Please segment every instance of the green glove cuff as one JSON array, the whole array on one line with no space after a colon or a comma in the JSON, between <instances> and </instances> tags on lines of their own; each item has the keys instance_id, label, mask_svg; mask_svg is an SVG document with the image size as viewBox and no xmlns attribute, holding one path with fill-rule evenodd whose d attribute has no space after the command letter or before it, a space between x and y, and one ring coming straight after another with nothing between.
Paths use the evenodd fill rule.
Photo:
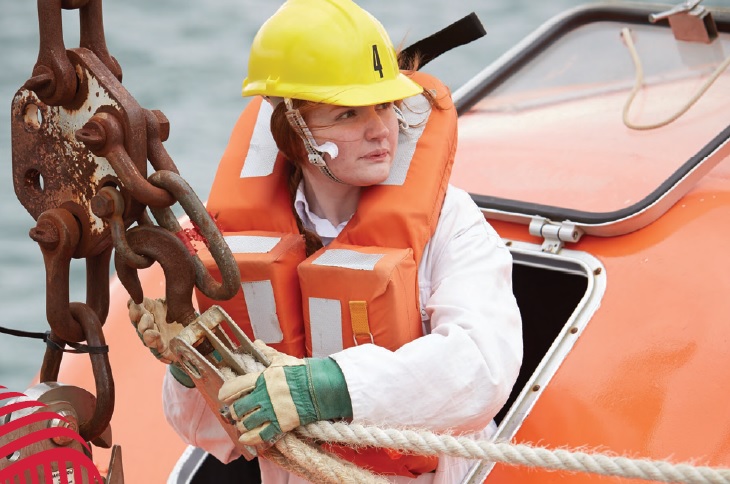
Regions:
<instances>
[{"instance_id":1,"label":"green glove cuff","mask_svg":"<svg viewBox=\"0 0 730 484\"><path fill-rule=\"evenodd\" d=\"M329 420L341 418L352 418L352 405L345 378L338 364L331 358L309 358L305 360L310 386L310 392L318 420Z\"/></svg>"},{"instance_id":2,"label":"green glove cuff","mask_svg":"<svg viewBox=\"0 0 730 484\"><path fill-rule=\"evenodd\" d=\"M182 385L188 388L194 388L195 384L189 375L176 364L174 363L169 365L170 372L175 379Z\"/></svg>"}]
</instances>

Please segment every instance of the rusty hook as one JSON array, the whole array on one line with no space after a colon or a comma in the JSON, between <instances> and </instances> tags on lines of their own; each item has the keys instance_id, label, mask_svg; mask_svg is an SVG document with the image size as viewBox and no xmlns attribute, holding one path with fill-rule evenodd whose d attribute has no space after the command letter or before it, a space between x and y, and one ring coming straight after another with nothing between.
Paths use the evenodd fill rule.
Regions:
<instances>
[{"instance_id":1,"label":"rusty hook","mask_svg":"<svg viewBox=\"0 0 730 484\"><path fill-rule=\"evenodd\" d=\"M187 249L181 241L174 235L161 227L144 225L131 228L126 234L129 247L137 253L159 262L163 270L166 283L166 297L168 309L167 316L167 322L176 322L186 325L193 321L196 316L192 301L193 289L195 285L195 269ZM137 273L136 269L125 264L123 257L115 254L115 265L119 278L136 304L142 304L144 295Z\"/></svg>"},{"instance_id":2,"label":"rusty hook","mask_svg":"<svg viewBox=\"0 0 730 484\"><path fill-rule=\"evenodd\" d=\"M190 186L181 176L169 171L161 170L150 175L149 180L153 185L161 187L173 194L192 221L198 228L207 241L209 249L221 272L222 278L222 284L214 279L197 255L192 258L196 269L196 284L205 295L216 300L226 300L235 296L240 289L240 275L238 267L228 246L214 221ZM175 218L167 214L161 214L159 223L174 233L180 232L181 229ZM157 216L160 211L153 212Z\"/></svg>"}]
</instances>

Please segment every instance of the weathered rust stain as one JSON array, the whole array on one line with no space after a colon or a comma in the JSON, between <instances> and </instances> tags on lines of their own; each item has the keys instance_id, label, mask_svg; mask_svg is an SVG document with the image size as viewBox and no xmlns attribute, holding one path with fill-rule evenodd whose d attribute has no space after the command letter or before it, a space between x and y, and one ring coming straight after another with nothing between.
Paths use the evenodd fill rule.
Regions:
<instances>
[{"instance_id":1,"label":"weathered rust stain","mask_svg":"<svg viewBox=\"0 0 730 484\"><path fill-rule=\"evenodd\" d=\"M35 219L45 210L62 206L74 214L83 228L82 240L74 257L83 257L101 252L110 244L108 228L102 219L94 215L90 207L91 198L104 186L124 187L123 183L107 159L96 155L74 135L98 112L114 113L122 119L123 131L122 146L141 177L146 176L146 125L145 112L119 83L115 76L91 53L83 49L66 51L72 61L80 88L75 97L67 106L49 106L36 93L22 88L13 101L11 127L13 146L13 163L14 185L18 199ZM135 202L132 194L126 193L127 211L124 216L125 222L130 225L143 210L142 204Z\"/></svg>"}]
</instances>

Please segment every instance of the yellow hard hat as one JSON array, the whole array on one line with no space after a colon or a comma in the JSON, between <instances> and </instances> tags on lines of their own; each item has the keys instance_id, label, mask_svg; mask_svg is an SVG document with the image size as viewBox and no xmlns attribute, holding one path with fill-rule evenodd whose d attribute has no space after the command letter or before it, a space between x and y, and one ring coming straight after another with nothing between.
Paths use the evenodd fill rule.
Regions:
<instances>
[{"instance_id":1,"label":"yellow hard hat","mask_svg":"<svg viewBox=\"0 0 730 484\"><path fill-rule=\"evenodd\" d=\"M382 25L374 17L350 0L287 0L272 17L266 21L255 36L249 57L248 76L243 82L242 96L260 95L274 97L299 99L338 105L353 106L373 105L402 99L422 92L422 87L400 72L394 47Z\"/></svg>"}]
</instances>

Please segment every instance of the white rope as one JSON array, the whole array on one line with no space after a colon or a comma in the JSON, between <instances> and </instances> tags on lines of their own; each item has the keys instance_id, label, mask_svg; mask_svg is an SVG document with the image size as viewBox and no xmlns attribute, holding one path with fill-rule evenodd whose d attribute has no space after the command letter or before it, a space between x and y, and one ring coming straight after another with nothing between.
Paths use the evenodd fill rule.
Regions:
<instances>
[{"instance_id":1,"label":"white rope","mask_svg":"<svg viewBox=\"0 0 730 484\"><path fill-rule=\"evenodd\" d=\"M303 437L322 441L343 443L353 446L370 446L385 447L401 451L425 455L443 454L470 459L541 468L556 471L585 472L602 475L674 483L699 484L730 484L730 469L720 469L683 463L675 464L664 461L656 461L561 449L550 449L520 444L479 441L464 437L456 437L449 435L437 435L427 431L388 429L352 424L325 422L319 422L300 427L295 431Z\"/></svg>"},{"instance_id":2,"label":"white rope","mask_svg":"<svg viewBox=\"0 0 730 484\"><path fill-rule=\"evenodd\" d=\"M635 66L636 73L634 86L623 108L623 121L625 125L631 129L640 130L648 130L653 129L667 125L679 118L694 105L717 79L730 65L730 57L726 58L715 70L712 74L703 84L700 88L677 112L665 119L654 123L646 124L638 124L634 123L629 120L629 112L635 97L643 85L644 79L643 67L636 48L634 44L630 29L624 27L621 31L621 35L625 42L629 51Z\"/></svg>"},{"instance_id":3,"label":"white rope","mask_svg":"<svg viewBox=\"0 0 730 484\"><path fill-rule=\"evenodd\" d=\"M730 484L730 469L694 465L687 463L674 464L669 462L562 449L550 449L506 442L479 441L468 437L458 437L446 434L435 434L426 430L388 429L341 422L319 421L296 429L279 440L274 447L263 452L263 456L271 460L290 472L310 481L325 484L386 484L386 479L325 452L318 447L317 442L343 443L353 447L380 447L418 455L433 455L442 454L469 459L514 465L542 468L553 471L584 472L608 476L673 483L694 484ZM252 359L245 361L250 370L259 371L265 369L263 365Z\"/></svg>"},{"instance_id":4,"label":"white rope","mask_svg":"<svg viewBox=\"0 0 730 484\"><path fill-rule=\"evenodd\" d=\"M273 448L264 452L264 456L268 458L287 470L309 481L324 484L388 484L387 480L352 464L322 451L313 444L300 440L294 433L289 433L279 440Z\"/></svg>"}]
</instances>

